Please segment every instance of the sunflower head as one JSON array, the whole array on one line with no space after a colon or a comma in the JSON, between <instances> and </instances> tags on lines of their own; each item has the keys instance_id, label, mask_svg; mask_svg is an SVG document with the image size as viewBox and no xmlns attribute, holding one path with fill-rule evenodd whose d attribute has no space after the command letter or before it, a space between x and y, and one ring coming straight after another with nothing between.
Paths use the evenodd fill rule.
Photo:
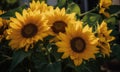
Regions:
<instances>
[{"instance_id":1,"label":"sunflower head","mask_svg":"<svg viewBox=\"0 0 120 72\"><path fill-rule=\"evenodd\" d=\"M56 44L58 47L58 52L62 52L63 54L62 58L64 58L62 59L70 57L71 59L72 60L73 60L75 65L78 66L84 61L82 60L89 60L91 58L95 59L93 58L95 58L95 54L99 52L97 47L95 46L97 46L98 38L95 37L94 33L92 33L92 27L91 29L88 25L84 27L82 26L82 22L78 22L80 21L76 22L76 24L68 24L68 26L66 28L66 33L59 33L59 35L57 36L60 41L56 42Z\"/></svg>"},{"instance_id":2,"label":"sunflower head","mask_svg":"<svg viewBox=\"0 0 120 72\"><path fill-rule=\"evenodd\" d=\"M100 0L99 6L101 7L99 8L109 8L110 5L112 5L112 0Z\"/></svg>"},{"instance_id":3,"label":"sunflower head","mask_svg":"<svg viewBox=\"0 0 120 72\"><path fill-rule=\"evenodd\" d=\"M0 20L0 29L3 25L3 22L1 17ZM2 12L4 11L0 10L0 15L4 13Z\"/></svg>"},{"instance_id":4,"label":"sunflower head","mask_svg":"<svg viewBox=\"0 0 120 72\"><path fill-rule=\"evenodd\" d=\"M9 20L4 19L0 17L0 42L4 37L5 39L6 34L5 33L8 26ZM4 13L4 11L0 10L0 15Z\"/></svg>"},{"instance_id":5,"label":"sunflower head","mask_svg":"<svg viewBox=\"0 0 120 72\"><path fill-rule=\"evenodd\" d=\"M4 11L0 10L0 15L4 13Z\"/></svg>"},{"instance_id":6,"label":"sunflower head","mask_svg":"<svg viewBox=\"0 0 120 72\"><path fill-rule=\"evenodd\" d=\"M65 33L65 26L66 28L68 24L73 24L75 21L75 14L74 13L72 14L68 14L65 12L65 8L60 9L57 7L56 9L52 9L47 13L46 14L46 20L48 20L48 23L47 24L50 28L49 33L54 36L58 35L60 32Z\"/></svg>"},{"instance_id":7,"label":"sunflower head","mask_svg":"<svg viewBox=\"0 0 120 72\"><path fill-rule=\"evenodd\" d=\"M0 20L0 28L3 26L2 19L1 17Z\"/></svg>"},{"instance_id":8,"label":"sunflower head","mask_svg":"<svg viewBox=\"0 0 120 72\"><path fill-rule=\"evenodd\" d=\"M23 10L22 16L20 13L16 13L16 18L10 18L11 22L10 23L10 27L7 31L8 34L7 39L10 39L11 40L9 44L12 48L13 49L17 50L18 49L25 48L25 51L27 51L29 47L33 45L33 44L39 40L41 40L46 36L47 36L46 30L47 31L49 27L46 26L46 20L44 18L44 14L43 14L38 11L36 12L37 11L32 11L28 10L30 11L26 10Z\"/></svg>"},{"instance_id":9,"label":"sunflower head","mask_svg":"<svg viewBox=\"0 0 120 72\"><path fill-rule=\"evenodd\" d=\"M104 20L99 27L98 25L98 36L104 36L107 42L109 42L115 39L115 37L111 36L110 35L112 31L113 30L108 30L107 24Z\"/></svg>"},{"instance_id":10,"label":"sunflower head","mask_svg":"<svg viewBox=\"0 0 120 72\"><path fill-rule=\"evenodd\" d=\"M100 8L100 9L99 13L104 15L105 17L109 18L110 16L110 14L104 10L106 9L104 8Z\"/></svg>"},{"instance_id":11,"label":"sunflower head","mask_svg":"<svg viewBox=\"0 0 120 72\"><path fill-rule=\"evenodd\" d=\"M52 6L48 6L45 2L45 1L40 2L40 1L35 2L34 0L30 3L30 8L32 11L37 10L41 11L39 12L44 12L48 11L52 8L54 8Z\"/></svg>"},{"instance_id":12,"label":"sunflower head","mask_svg":"<svg viewBox=\"0 0 120 72\"><path fill-rule=\"evenodd\" d=\"M109 42L110 42L116 38L112 36L110 36L110 34L112 31L113 30L108 30L107 23L103 21L99 27L98 25L98 33L99 41L98 45L100 48L101 53L105 56L106 55L108 55L109 57L110 51L111 53Z\"/></svg>"},{"instance_id":13,"label":"sunflower head","mask_svg":"<svg viewBox=\"0 0 120 72\"><path fill-rule=\"evenodd\" d=\"M110 0L100 0L100 1L99 5L100 9L99 13L104 15L109 18L110 17L109 13L105 11L105 10L109 8L110 5L112 5L112 1Z\"/></svg>"}]
</instances>

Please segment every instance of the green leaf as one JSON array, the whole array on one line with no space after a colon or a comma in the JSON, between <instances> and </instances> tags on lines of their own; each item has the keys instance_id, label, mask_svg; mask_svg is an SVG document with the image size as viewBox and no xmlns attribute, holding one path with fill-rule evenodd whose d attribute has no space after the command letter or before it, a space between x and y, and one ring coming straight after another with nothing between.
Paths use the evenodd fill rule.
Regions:
<instances>
[{"instance_id":1,"label":"green leaf","mask_svg":"<svg viewBox=\"0 0 120 72\"><path fill-rule=\"evenodd\" d=\"M18 1L16 0L5 0L8 2L6 3L13 4Z\"/></svg>"},{"instance_id":2,"label":"green leaf","mask_svg":"<svg viewBox=\"0 0 120 72\"><path fill-rule=\"evenodd\" d=\"M46 0L39 0L41 2L44 1L46 2ZM37 0L35 0L37 1L39 1Z\"/></svg>"},{"instance_id":3,"label":"green leaf","mask_svg":"<svg viewBox=\"0 0 120 72\"><path fill-rule=\"evenodd\" d=\"M58 5L56 6L61 7L62 7L66 4L66 0L58 0Z\"/></svg>"},{"instance_id":4,"label":"green leaf","mask_svg":"<svg viewBox=\"0 0 120 72\"><path fill-rule=\"evenodd\" d=\"M96 23L101 21L101 16L98 14L92 13L88 13L90 14L85 15L82 19L83 22L87 23L92 26L95 22L96 25Z\"/></svg>"},{"instance_id":5,"label":"green leaf","mask_svg":"<svg viewBox=\"0 0 120 72\"><path fill-rule=\"evenodd\" d=\"M104 21L108 22L106 23L115 24L113 25L117 24L117 20L116 17L111 17L109 18L108 18Z\"/></svg>"},{"instance_id":6,"label":"green leaf","mask_svg":"<svg viewBox=\"0 0 120 72\"><path fill-rule=\"evenodd\" d=\"M54 57L56 61L62 60L61 59L62 53L58 53L57 51L57 47L56 46L52 46L52 52L51 53Z\"/></svg>"},{"instance_id":7,"label":"green leaf","mask_svg":"<svg viewBox=\"0 0 120 72\"><path fill-rule=\"evenodd\" d=\"M0 16L0 17L8 19L11 17L15 17L15 12L23 13L22 12L22 10L26 8L26 5L25 5L21 7L20 7L10 10L7 12L1 15Z\"/></svg>"},{"instance_id":8,"label":"green leaf","mask_svg":"<svg viewBox=\"0 0 120 72\"><path fill-rule=\"evenodd\" d=\"M73 3L68 4L67 11L69 13L77 13L75 14L80 15L81 11L79 5L75 4L77 3L71 2Z\"/></svg>"},{"instance_id":9,"label":"green leaf","mask_svg":"<svg viewBox=\"0 0 120 72\"><path fill-rule=\"evenodd\" d=\"M119 15L120 13L120 5L111 5L108 10L110 13L111 14L115 13L119 11Z\"/></svg>"},{"instance_id":10,"label":"green leaf","mask_svg":"<svg viewBox=\"0 0 120 72\"><path fill-rule=\"evenodd\" d=\"M90 61L86 63L81 65L81 66L76 67L77 72L101 72L100 69L100 65L96 62L98 61L92 60L94 61Z\"/></svg>"},{"instance_id":11,"label":"green leaf","mask_svg":"<svg viewBox=\"0 0 120 72\"><path fill-rule=\"evenodd\" d=\"M36 65L37 72L61 72L61 62L57 62L50 64L45 63L41 62L37 67Z\"/></svg>"},{"instance_id":12,"label":"green leaf","mask_svg":"<svg viewBox=\"0 0 120 72\"><path fill-rule=\"evenodd\" d=\"M31 55L31 52L26 52L22 50L17 50L19 51L16 51L13 53L11 66L10 67L9 72L13 72L11 71L21 62L27 57Z\"/></svg>"},{"instance_id":13,"label":"green leaf","mask_svg":"<svg viewBox=\"0 0 120 72\"><path fill-rule=\"evenodd\" d=\"M120 45L118 44L114 44L112 47L112 54L116 56L115 57L119 60L120 60Z\"/></svg>"},{"instance_id":14,"label":"green leaf","mask_svg":"<svg viewBox=\"0 0 120 72\"><path fill-rule=\"evenodd\" d=\"M114 17L112 17L105 19L106 24L107 22L108 29L112 29L113 30L111 34L112 35L118 35L119 33L117 29L118 25L118 21L116 17L112 16Z\"/></svg>"},{"instance_id":15,"label":"green leaf","mask_svg":"<svg viewBox=\"0 0 120 72\"><path fill-rule=\"evenodd\" d=\"M82 18L82 20L85 24L86 25L87 24L92 27L93 27L94 32L95 31L97 26L97 24L101 23L102 19L100 15L95 13L90 13L86 15Z\"/></svg>"},{"instance_id":16,"label":"green leaf","mask_svg":"<svg viewBox=\"0 0 120 72\"><path fill-rule=\"evenodd\" d=\"M31 60L35 63L33 64L38 65L42 62L45 63L47 63L47 57L44 52L39 52L38 51L34 52L31 56ZM39 51L40 51L40 50L39 49Z\"/></svg>"}]
</instances>

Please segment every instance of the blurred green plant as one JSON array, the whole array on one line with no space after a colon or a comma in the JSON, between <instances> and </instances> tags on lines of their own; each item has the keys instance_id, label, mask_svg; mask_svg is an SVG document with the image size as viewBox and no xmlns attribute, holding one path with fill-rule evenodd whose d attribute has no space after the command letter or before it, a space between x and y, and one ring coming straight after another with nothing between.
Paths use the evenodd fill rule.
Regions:
<instances>
[{"instance_id":1,"label":"blurred green plant","mask_svg":"<svg viewBox=\"0 0 120 72\"><path fill-rule=\"evenodd\" d=\"M0 5L0 9L3 10L7 11L11 9L17 8L19 6L19 2L16 0L1 0Z\"/></svg>"}]
</instances>

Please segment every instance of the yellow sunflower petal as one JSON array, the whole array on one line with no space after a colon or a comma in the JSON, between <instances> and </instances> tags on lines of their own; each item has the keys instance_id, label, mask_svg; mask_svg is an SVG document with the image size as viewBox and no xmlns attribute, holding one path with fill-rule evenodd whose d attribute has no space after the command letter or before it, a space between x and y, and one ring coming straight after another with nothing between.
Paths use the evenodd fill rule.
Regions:
<instances>
[{"instance_id":1,"label":"yellow sunflower petal","mask_svg":"<svg viewBox=\"0 0 120 72\"><path fill-rule=\"evenodd\" d=\"M25 23L25 21L21 15L22 14L20 14L16 12L15 14L16 14L17 19L21 22Z\"/></svg>"},{"instance_id":2,"label":"yellow sunflower petal","mask_svg":"<svg viewBox=\"0 0 120 72\"><path fill-rule=\"evenodd\" d=\"M82 64L82 59L77 60L79 59L75 59L74 62L75 66L78 66Z\"/></svg>"}]
</instances>

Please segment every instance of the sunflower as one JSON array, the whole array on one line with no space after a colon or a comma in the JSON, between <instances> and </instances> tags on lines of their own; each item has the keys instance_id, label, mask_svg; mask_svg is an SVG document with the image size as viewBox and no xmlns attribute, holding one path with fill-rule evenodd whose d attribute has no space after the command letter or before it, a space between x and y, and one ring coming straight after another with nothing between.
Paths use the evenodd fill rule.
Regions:
<instances>
[{"instance_id":1,"label":"sunflower","mask_svg":"<svg viewBox=\"0 0 120 72\"><path fill-rule=\"evenodd\" d=\"M112 1L110 0L100 0L99 7L100 5L100 9L99 13L105 15L106 17L110 17L109 13L105 11L105 10L109 8L110 5L112 5Z\"/></svg>"},{"instance_id":2,"label":"sunflower","mask_svg":"<svg viewBox=\"0 0 120 72\"><path fill-rule=\"evenodd\" d=\"M48 11L52 8L54 8L52 6L48 6L45 2L45 1L40 2L40 1L35 2L34 0L30 3L30 8L29 9L33 10L31 11L38 10L41 12L45 12Z\"/></svg>"},{"instance_id":3,"label":"sunflower","mask_svg":"<svg viewBox=\"0 0 120 72\"><path fill-rule=\"evenodd\" d=\"M8 34L7 39L10 39L11 40L9 44L12 48L13 49L17 50L18 49L25 48L25 51L27 51L30 46L34 46L32 45L39 40L42 40L43 38L43 37L47 36L46 32L48 29L48 27L46 25L46 20L44 19L44 15L38 11L31 11L23 10L23 11L22 15L16 12L16 18L11 18L9 19L11 20L10 27L7 31Z\"/></svg>"},{"instance_id":4,"label":"sunflower","mask_svg":"<svg viewBox=\"0 0 120 72\"><path fill-rule=\"evenodd\" d=\"M4 37L5 39L5 34L9 21L9 20L4 19L0 17L0 42ZM4 13L4 11L0 10L0 15Z\"/></svg>"},{"instance_id":5,"label":"sunflower","mask_svg":"<svg viewBox=\"0 0 120 72\"><path fill-rule=\"evenodd\" d=\"M110 48L110 44L108 43L115 39L112 35L111 37L110 34L112 31L113 30L108 30L107 25L107 23L103 21L99 27L98 25L98 33L99 41L98 45L100 48L100 50L104 57L105 57L105 55L109 56L111 51Z\"/></svg>"},{"instance_id":6,"label":"sunflower","mask_svg":"<svg viewBox=\"0 0 120 72\"><path fill-rule=\"evenodd\" d=\"M3 25L3 20L0 16L0 29ZM4 13L1 9L0 11L0 15Z\"/></svg>"},{"instance_id":7,"label":"sunflower","mask_svg":"<svg viewBox=\"0 0 120 72\"><path fill-rule=\"evenodd\" d=\"M1 17L0 20L0 28L3 26L2 19Z\"/></svg>"},{"instance_id":8,"label":"sunflower","mask_svg":"<svg viewBox=\"0 0 120 72\"><path fill-rule=\"evenodd\" d=\"M50 28L49 33L54 36L58 35L59 33L60 32L65 33L65 26L66 28L68 24L73 24L75 21L76 20L75 15L74 13L70 14L68 14L65 12L65 8L59 9L57 6L57 8L53 10L52 8L47 14L46 12L46 20L48 20L47 24Z\"/></svg>"},{"instance_id":9,"label":"sunflower","mask_svg":"<svg viewBox=\"0 0 120 72\"><path fill-rule=\"evenodd\" d=\"M87 25L84 27L82 27L82 22L78 22L75 24L69 24L67 28L66 26L66 33L59 33L59 36L56 37L58 37L60 41L58 42L56 42L56 44L58 47L58 52L62 52L63 53L62 57L63 59L66 58L70 57L71 59L72 60L73 60L75 65L77 66L82 65L80 64L84 61L82 60L89 60L91 58L95 59L95 54L99 52L98 50L100 50L95 46L97 46L98 38L95 37L94 33L92 33L92 28L91 28Z\"/></svg>"}]
</instances>

